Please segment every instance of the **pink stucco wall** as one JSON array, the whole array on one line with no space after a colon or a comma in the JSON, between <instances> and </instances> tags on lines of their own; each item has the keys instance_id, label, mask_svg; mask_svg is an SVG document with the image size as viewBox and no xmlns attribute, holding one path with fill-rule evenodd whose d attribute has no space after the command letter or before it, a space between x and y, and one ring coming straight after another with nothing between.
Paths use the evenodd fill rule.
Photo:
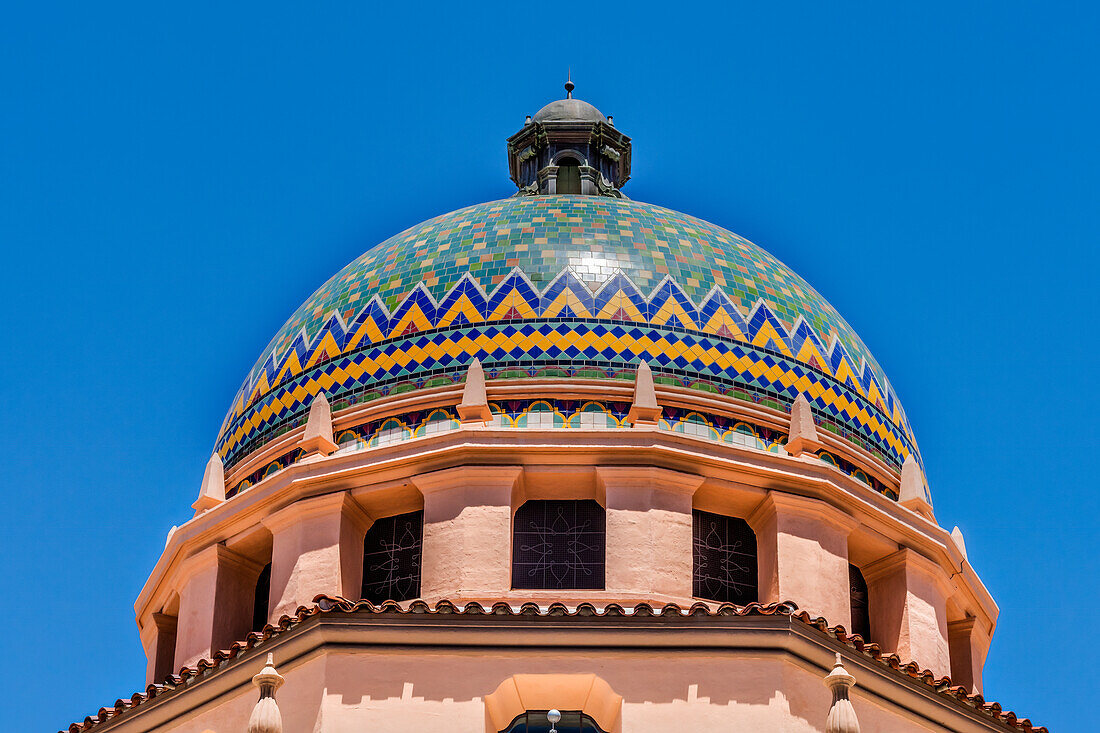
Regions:
<instances>
[{"instance_id":1,"label":"pink stucco wall","mask_svg":"<svg viewBox=\"0 0 1100 733\"><path fill-rule=\"evenodd\" d=\"M176 617L173 668L177 670L241 638L250 628L255 577L265 562L272 562L269 620L275 621L322 593L357 598L361 580L363 536L373 519L424 507L421 597L428 601L493 602L639 603L692 605L691 511L697 508L745 518L756 531L761 601L790 600L831 623L850 628L848 562L859 563L870 585L873 641L942 675L956 667L964 684L978 688L996 611L968 566L952 583L946 582L955 546L941 529L874 492L845 484L821 462L738 448L705 445L706 453L691 454L699 439L644 430L644 442L618 447L627 431L573 431L567 443L554 444L562 435L520 431L499 435L486 428L436 436L387 449L309 458L200 515L174 533L137 606L142 641L150 657L163 653L170 623L158 624L155 615ZM606 508L606 589L587 591L513 591L511 587L512 516L525 500L546 498L596 499ZM469 454L477 441L487 441L488 455L515 460L502 466L478 463ZM948 639L948 622L976 619L966 640ZM506 449L502 442L517 434L521 441ZM148 665L151 682L157 664Z\"/></svg>"},{"instance_id":2,"label":"pink stucco wall","mask_svg":"<svg viewBox=\"0 0 1100 733\"><path fill-rule=\"evenodd\" d=\"M622 699L619 729L625 733L641 731L780 731L794 733L822 732L831 697L822 682L823 671L795 658L763 654L678 651L674 653L537 651L489 652L481 650L421 652L397 649L378 650L358 649L315 656L305 662L279 666L287 681L277 694L286 732L359 733L363 731L434 731L493 732L483 700L511 675L596 674ZM255 690L245 684L200 709L189 711L158 730L174 733L238 733L246 729L247 718L257 696ZM929 719L862 689L858 683L851 696L864 733L903 733L944 730ZM984 730L961 719L954 720L952 730ZM145 731L137 718L122 730Z\"/></svg>"},{"instance_id":3,"label":"pink stucco wall","mask_svg":"<svg viewBox=\"0 0 1100 733\"><path fill-rule=\"evenodd\" d=\"M949 675L951 671L946 604L949 593L949 585L946 573L932 562L909 550L904 549L864 568L864 574L868 582L872 627L887 646L905 660L913 660L940 676Z\"/></svg>"}]
</instances>

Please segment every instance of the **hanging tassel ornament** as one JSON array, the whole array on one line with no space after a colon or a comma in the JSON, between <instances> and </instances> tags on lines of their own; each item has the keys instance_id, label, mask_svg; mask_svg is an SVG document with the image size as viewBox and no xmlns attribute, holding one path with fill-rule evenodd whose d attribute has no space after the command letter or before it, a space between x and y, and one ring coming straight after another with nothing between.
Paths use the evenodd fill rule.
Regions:
<instances>
[{"instance_id":1,"label":"hanging tassel ornament","mask_svg":"<svg viewBox=\"0 0 1100 733\"><path fill-rule=\"evenodd\" d=\"M252 682L260 689L260 697L251 714L248 725L248 733L283 733L283 724L281 714L275 699L275 692L285 681L273 666L273 655L268 653L266 665L258 674L254 676Z\"/></svg>"},{"instance_id":2,"label":"hanging tassel ornament","mask_svg":"<svg viewBox=\"0 0 1100 733\"><path fill-rule=\"evenodd\" d=\"M837 652L836 661L832 671L824 678L824 683L832 692L832 704L826 722L825 733L860 733L860 728L855 711L849 698L849 690L854 686L855 680L842 666L841 654Z\"/></svg>"}]
</instances>

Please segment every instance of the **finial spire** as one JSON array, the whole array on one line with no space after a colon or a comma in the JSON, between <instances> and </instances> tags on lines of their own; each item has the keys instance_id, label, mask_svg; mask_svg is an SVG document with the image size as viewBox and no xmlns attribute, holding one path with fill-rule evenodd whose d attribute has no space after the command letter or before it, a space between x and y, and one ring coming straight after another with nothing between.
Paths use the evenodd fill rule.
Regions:
<instances>
[{"instance_id":1,"label":"finial spire","mask_svg":"<svg viewBox=\"0 0 1100 733\"><path fill-rule=\"evenodd\" d=\"M457 408L461 422L465 425L472 425L477 424L484 425L490 422L493 418L487 399L484 371L479 359L475 357L468 368L461 402Z\"/></svg>"},{"instance_id":2,"label":"finial spire","mask_svg":"<svg viewBox=\"0 0 1100 733\"><path fill-rule=\"evenodd\" d=\"M638 365L635 382L633 401L626 420L636 427L640 425L656 425L661 416L662 410L657 401L655 393L655 387L651 369L647 361L643 360Z\"/></svg>"},{"instance_id":3,"label":"finial spire","mask_svg":"<svg viewBox=\"0 0 1100 733\"><path fill-rule=\"evenodd\" d=\"M223 463L218 452L214 450L206 466L198 499L192 505L197 515L222 503L226 500L225 494L224 471Z\"/></svg>"},{"instance_id":4,"label":"finial spire","mask_svg":"<svg viewBox=\"0 0 1100 733\"><path fill-rule=\"evenodd\" d=\"M924 476L913 452L909 452L902 467L898 503L902 506L917 512L928 518L932 517L932 505L930 493L925 482Z\"/></svg>"},{"instance_id":5,"label":"finial spire","mask_svg":"<svg viewBox=\"0 0 1100 733\"><path fill-rule=\"evenodd\" d=\"M284 682L284 678L278 673L274 667L272 654L268 654L265 667L258 674L253 677L253 684L260 689L260 697L253 710L248 723L248 733L283 733L283 723L281 713L275 700L275 693Z\"/></svg>"},{"instance_id":6,"label":"finial spire","mask_svg":"<svg viewBox=\"0 0 1100 733\"><path fill-rule=\"evenodd\" d=\"M331 407L324 393L320 391L310 405L307 421L302 440L299 445L308 454L320 453L327 456L334 452L338 447L334 440Z\"/></svg>"},{"instance_id":7,"label":"finial spire","mask_svg":"<svg viewBox=\"0 0 1100 733\"><path fill-rule=\"evenodd\" d=\"M833 700L827 717L825 729L826 733L860 733L860 726L855 711L849 698L849 690L854 686L855 680L843 667L841 654L837 652L834 667L824 680L825 685L832 691Z\"/></svg>"},{"instance_id":8,"label":"finial spire","mask_svg":"<svg viewBox=\"0 0 1100 733\"><path fill-rule=\"evenodd\" d=\"M787 452L796 457L806 453L811 453L821 445L819 440L809 401L804 394L800 393L793 403L791 411L791 420L786 448Z\"/></svg>"},{"instance_id":9,"label":"finial spire","mask_svg":"<svg viewBox=\"0 0 1100 733\"><path fill-rule=\"evenodd\" d=\"M564 86L567 93L567 99L572 99L572 93L575 87L574 83L571 80L571 68L567 68L567 81Z\"/></svg>"}]
</instances>

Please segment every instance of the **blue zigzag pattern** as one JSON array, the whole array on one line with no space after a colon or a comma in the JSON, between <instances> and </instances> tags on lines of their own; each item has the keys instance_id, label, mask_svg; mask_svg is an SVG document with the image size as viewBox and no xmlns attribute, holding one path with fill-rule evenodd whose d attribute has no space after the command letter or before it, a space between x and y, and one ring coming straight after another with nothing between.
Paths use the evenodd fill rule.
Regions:
<instances>
[{"instance_id":1,"label":"blue zigzag pattern","mask_svg":"<svg viewBox=\"0 0 1100 733\"><path fill-rule=\"evenodd\" d=\"M391 312L375 294L348 324L337 312L330 313L320 329L311 336L302 330L280 356L273 354L249 376L239 392L221 431L277 385L287 381L306 369L366 346L424 330L521 319L626 321L694 331L775 350L793 358L808 352L809 364L865 397L878 396L878 408L911 438L912 433L900 405L888 384L879 380L865 358L856 364L835 333L826 342L800 314L789 330L762 299L757 301L747 315L716 285L697 305L671 277L665 277L646 298L627 275L618 269L593 292L571 269L564 269L541 291L516 267L488 294L472 274L467 273L437 301L423 282L416 285Z\"/></svg>"}]
</instances>

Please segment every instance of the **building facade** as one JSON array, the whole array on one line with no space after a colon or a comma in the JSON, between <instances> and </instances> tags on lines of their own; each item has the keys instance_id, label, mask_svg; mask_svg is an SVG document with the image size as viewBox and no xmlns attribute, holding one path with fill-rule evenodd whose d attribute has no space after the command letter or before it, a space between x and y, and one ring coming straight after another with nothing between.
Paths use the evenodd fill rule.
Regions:
<instances>
[{"instance_id":1,"label":"building facade","mask_svg":"<svg viewBox=\"0 0 1100 733\"><path fill-rule=\"evenodd\" d=\"M999 610L968 561L962 535L938 525L911 425L880 366L848 324L808 283L758 246L712 223L625 197L632 141L595 107L573 97L570 82L565 99L548 104L507 141L514 196L438 216L371 248L323 285L294 313L251 368L225 419L190 519L173 531L134 607L148 665L145 690L71 726L70 731L415 731L632 733L642 731L937 731L1044 730L982 698L982 669Z\"/></svg>"}]
</instances>

